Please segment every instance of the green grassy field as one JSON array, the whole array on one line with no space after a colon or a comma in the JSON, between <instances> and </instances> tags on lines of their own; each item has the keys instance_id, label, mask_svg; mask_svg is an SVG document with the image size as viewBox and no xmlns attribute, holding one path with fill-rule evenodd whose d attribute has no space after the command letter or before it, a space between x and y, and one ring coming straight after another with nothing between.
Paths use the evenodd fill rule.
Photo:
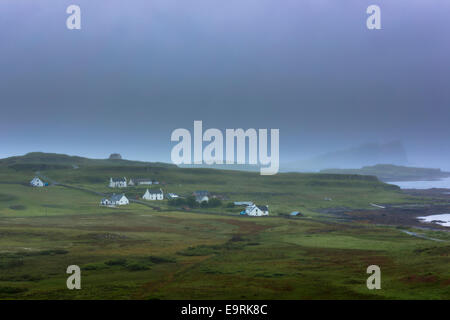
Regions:
<instances>
[{"instance_id":1,"label":"green grassy field","mask_svg":"<svg viewBox=\"0 0 450 320\"><path fill-rule=\"evenodd\" d=\"M181 169L168 166L125 162L114 165L102 163L91 164L78 159L80 166L38 167L40 174L66 186L54 185L43 188L31 188L27 184L37 170L35 165L0 165L0 299L450 299L450 238L448 232L434 231L429 235L445 241L440 242L411 237L394 226L381 226L362 221L346 221L326 213L321 209L341 207L352 209L374 209L369 203L410 203L429 200L412 198L393 187L366 176L317 174L281 174L264 178L257 173L196 169ZM89 191L112 193L106 186L110 176L146 177L161 181L164 191L187 195L196 190L207 190L228 198L221 207L184 211L168 206L167 200L150 202L160 210L136 203L116 208L99 207L100 196ZM269 205L270 217L239 217L240 208L226 208L228 202L245 200ZM80 266L82 271L82 290L68 290L66 286L66 267L73 264ZM382 290L368 290L366 286L366 268L373 264L379 265L382 272ZM145 191L145 187L122 189L131 199ZM286 218L283 214L296 210L304 214L298 218ZM86 190L77 190L68 186L80 187ZM324 201L327 196L333 201Z\"/></svg>"}]
</instances>

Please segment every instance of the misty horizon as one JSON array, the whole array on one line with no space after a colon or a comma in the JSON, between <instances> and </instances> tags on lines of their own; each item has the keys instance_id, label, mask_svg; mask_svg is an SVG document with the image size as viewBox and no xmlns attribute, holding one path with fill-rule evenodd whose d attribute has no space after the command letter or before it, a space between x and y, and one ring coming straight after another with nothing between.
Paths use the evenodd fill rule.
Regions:
<instances>
[{"instance_id":1,"label":"misty horizon","mask_svg":"<svg viewBox=\"0 0 450 320\"><path fill-rule=\"evenodd\" d=\"M173 1L135 1L132 5L117 1L108 1L108 7L82 0L78 1L83 11L83 28L77 32L65 29L66 9L70 1L53 2L46 0L38 2L5 0L0 3L0 35L2 51L0 85L3 115L0 121L0 158L36 151L63 153L105 159L110 153L118 152L128 159L170 162L170 133L177 128L191 128L194 120L203 120L207 128L280 128L280 163L309 159L330 152L354 148L367 143L384 143L402 141L408 156L408 165L450 169L449 118L450 51L448 18L450 11L450 3L411 1L382 2L382 30L367 30L365 9L371 1L288 1L282 6L275 0L251 1L228 1L219 7L207 1L196 0L194 5ZM15 33L9 33L13 24Z\"/></svg>"}]
</instances>

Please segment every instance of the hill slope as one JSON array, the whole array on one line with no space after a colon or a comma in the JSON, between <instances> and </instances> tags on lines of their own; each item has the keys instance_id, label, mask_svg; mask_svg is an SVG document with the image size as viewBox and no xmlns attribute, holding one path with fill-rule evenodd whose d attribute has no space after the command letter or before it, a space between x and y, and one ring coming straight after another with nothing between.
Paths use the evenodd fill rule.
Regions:
<instances>
[{"instance_id":1,"label":"hill slope","mask_svg":"<svg viewBox=\"0 0 450 320\"><path fill-rule=\"evenodd\" d=\"M252 201L257 203L270 205L271 215L296 211L309 212L313 214L322 208L332 207L369 208L371 203L393 203L406 201L398 187L380 182L376 177L351 174L297 173L282 173L272 176L262 176L257 172L252 172L199 168L180 168L174 165L120 160L99 160L61 155L32 153L23 157L17 157L0 160L0 182L4 184L5 189L3 193L9 194L13 185L26 186L38 170L45 181L107 194L114 192L123 192L132 199L141 197L148 186L131 187L123 189L112 189L108 187L109 177L146 178L159 182L165 193L174 193L187 197L197 190L205 190L221 196L226 201ZM223 206L216 211L224 211ZM234 213L239 213L234 209L230 210ZM96 206L100 198L95 201ZM16 205L15 202L7 205ZM78 163L75 168L74 163Z\"/></svg>"},{"instance_id":2,"label":"hill slope","mask_svg":"<svg viewBox=\"0 0 450 320\"><path fill-rule=\"evenodd\" d=\"M36 152L32 152L21 156L17 156L1 159L0 160L0 166L7 167L17 170L33 170L68 169L91 166L149 166L149 165L157 167L177 167L174 165L157 162L147 162L118 159L93 159L76 156L71 156L63 154Z\"/></svg>"}]
</instances>

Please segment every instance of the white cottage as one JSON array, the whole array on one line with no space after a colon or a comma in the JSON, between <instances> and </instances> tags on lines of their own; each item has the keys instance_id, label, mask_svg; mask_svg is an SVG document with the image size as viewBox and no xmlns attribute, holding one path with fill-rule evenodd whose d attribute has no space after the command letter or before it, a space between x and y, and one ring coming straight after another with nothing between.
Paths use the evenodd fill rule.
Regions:
<instances>
[{"instance_id":1,"label":"white cottage","mask_svg":"<svg viewBox=\"0 0 450 320\"><path fill-rule=\"evenodd\" d=\"M113 194L110 199L111 203L111 204L116 205L127 205L129 204L129 200L128 199L125 195L126 194Z\"/></svg>"},{"instance_id":2,"label":"white cottage","mask_svg":"<svg viewBox=\"0 0 450 320\"><path fill-rule=\"evenodd\" d=\"M35 177L30 181L30 185L34 187L44 187L45 184L44 183L39 177Z\"/></svg>"},{"instance_id":3,"label":"white cottage","mask_svg":"<svg viewBox=\"0 0 450 320\"><path fill-rule=\"evenodd\" d=\"M245 214L249 216L268 216L269 214L269 210L267 205L265 206L258 205L252 204L254 205L247 206L247 208L245 210Z\"/></svg>"},{"instance_id":4,"label":"white cottage","mask_svg":"<svg viewBox=\"0 0 450 320\"><path fill-rule=\"evenodd\" d=\"M146 200L162 200L164 199L164 195L162 189L156 190L158 189L147 189L142 198Z\"/></svg>"},{"instance_id":5,"label":"white cottage","mask_svg":"<svg viewBox=\"0 0 450 320\"><path fill-rule=\"evenodd\" d=\"M110 178L109 187L112 188L122 188L127 187L127 181L125 177L123 178Z\"/></svg>"}]
</instances>

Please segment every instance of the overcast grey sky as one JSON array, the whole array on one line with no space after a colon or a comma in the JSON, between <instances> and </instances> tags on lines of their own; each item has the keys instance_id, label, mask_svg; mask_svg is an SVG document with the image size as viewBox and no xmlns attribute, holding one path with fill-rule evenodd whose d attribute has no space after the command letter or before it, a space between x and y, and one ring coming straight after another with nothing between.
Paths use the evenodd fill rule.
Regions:
<instances>
[{"instance_id":1,"label":"overcast grey sky","mask_svg":"<svg viewBox=\"0 0 450 320\"><path fill-rule=\"evenodd\" d=\"M0 158L33 151L57 152L94 157L106 157L115 151L130 159L170 161L170 134L174 128L192 128L194 120L203 120L204 128L280 128L280 162L285 162L367 142L403 141L412 164L450 167L450 2L441 0L294 0L107 0L1 0L0 5L0 100L2 114L0 121ZM366 7L376 3L382 8L382 30L366 30ZM66 29L66 8L71 4L80 5L82 12L82 30Z\"/></svg>"}]
</instances>

